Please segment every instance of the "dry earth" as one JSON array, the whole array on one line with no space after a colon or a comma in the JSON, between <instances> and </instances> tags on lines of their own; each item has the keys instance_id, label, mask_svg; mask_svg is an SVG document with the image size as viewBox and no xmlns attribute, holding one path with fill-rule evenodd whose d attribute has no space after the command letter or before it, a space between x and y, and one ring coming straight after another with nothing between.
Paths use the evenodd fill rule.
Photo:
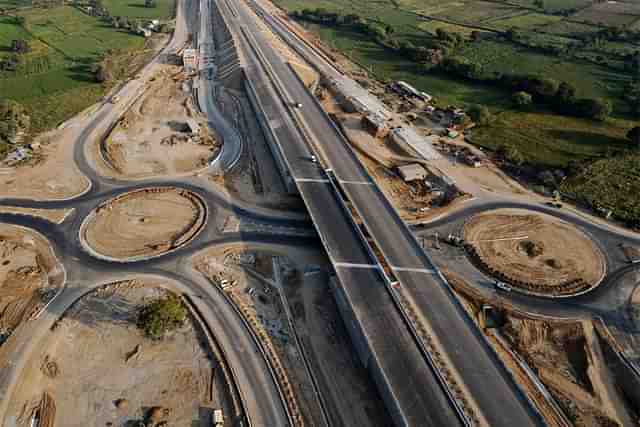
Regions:
<instances>
[{"instance_id":1,"label":"dry earth","mask_svg":"<svg viewBox=\"0 0 640 427\"><path fill-rule=\"evenodd\" d=\"M548 215L531 213L527 211L503 209L472 217L464 226L464 241L473 245L482 260L494 269L518 280L551 288L572 279L580 278L592 286L601 280L606 268L604 256L594 242L585 234L573 226Z\"/></svg>"},{"instance_id":2,"label":"dry earth","mask_svg":"<svg viewBox=\"0 0 640 427\"><path fill-rule=\"evenodd\" d=\"M74 144L78 135L77 128L70 126L63 129L49 132L38 137L33 145L35 154L32 160L10 167L0 164L0 198L17 198L39 200L58 200L71 198L79 195L88 190L90 184L86 177L79 171L73 160L73 152Z\"/></svg>"},{"instance_id":3,"label":"dry earth","mask_svg":"<svg viewBox=\"0 0 640 427\"><path fill-rule=\"evenodd\" d=\"M200 330L191 319L182 327L159 342L144 337L135 324L137 312L143 303L165 294L152 280L122 282L99 289L84 297L73 306L47 337L38 354L30 361L9 405L9 425L28 426L34 409L40 407L45 392L50 400L50 407L55 408L53 425L70 427L81 426L128 426L149 416L152 408L159 407L160 420L175 426L212 425L211 416L212 408L220 407L225 390L218 385L217 363ZM51 415L50 411L39 416Z\"/></svg>"},{"instance_id":4,"label":"dry earth","mask_svg":"<svg viewBox=\"0 0 640 427\"><path fill-rule=\"evenodd\" d=\"M103 143L101 152L108 165L119 175L133 179L139 179L162 175L178 175L196 171L206 166L208 161L219 151L219 142L213 137L205 119L198 112L194 105L190 90L190 85L179 66L163 65L148 84L145 95L134 103Z\"/></svg>"},{"instance_id":5,"label":"dry earth","mask_svg":"<svg viewBox=\"0 0 640 427\"><path fill-rule=\"evenodd\" d=\"M206 219L206 207L199 197L190 192L174 188L139 189L106 202L95 210L84 222L80 232L83 240L90 249L99 255L121 260L130 260L139 257L155 256L179 247L196 236Z\"/></svg>"},{"instance_id":6,"label":"dry earth","mask_svg":"<svg viewBox=\"0 0 640 427\"><path fill-rule=\"evenodd\" d=\"M42 296L44 292L63 285L63 270L56 257L48 241L40 234L32 230L12 225L0 224L0 337L7 336L24 320L38 309L42 302Z\"/></svg>"}]
</instances>

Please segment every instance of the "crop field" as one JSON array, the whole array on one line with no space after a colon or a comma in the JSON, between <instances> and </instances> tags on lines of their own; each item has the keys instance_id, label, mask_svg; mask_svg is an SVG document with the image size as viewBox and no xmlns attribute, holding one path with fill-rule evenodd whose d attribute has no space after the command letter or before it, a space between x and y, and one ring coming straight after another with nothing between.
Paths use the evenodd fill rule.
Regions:
<instances>
[{"instance_id":1,"label":"crop field","mask_svg":"<svg viewBox=\"0 0 640 427\"><path fill-rule=\"evenodd\" d=\"M144 0L104 0L103 2L104 6L112 16L123 16L129 18L152 19L169 19L173 16L175 1L173 0L156 0L156 6L152 8L144 7Z\"/></svg>"},{"instance_id":2,"label":"crop field","mask_svg":"<svg viewBox=\"0 0 640 427\"><path fill-rule=\"evenodd\" d=\"M615 101L616 97L622 90L624 83L630 80L629 76L615 73L609 69L588 63L581 63L576 61L560 59L555 57L534 52L528 49L505 43L488 40L484 40L468 46L460 53L465 57L482 65L483 69L487 71L505 72L515 74L534 74L543 77L552 77L557 80L570 82L576 87L578 96L585 97L602 97Z\"/></svg>"},{"instance_id":3,"label":"crop field","mask_svg":"<svg viewBox=\"0 0 640 427\"><path fill-rule=\"evenodd\" d=\"M640 4L613 2L605 2L596 4L571 16L571 20L583 21L591 23L612 26L625 26L635 24L640 18Z\"/></svg>"},{"instance_id":4,"label":"crop field","mask_svg":"<svg viewBox=\"0 0 640 427\"><path fill-rule=\"evenodd\" d=\"M640 194L640 156L635 153L622 156L600 160L593 163L575 177L568 180L563 183L561 190L582 202L594 207L602 207L612 210L614 217L637 227L640 223L640 201L637 197L629 196Z\"/></svg>"},{"instance_id":5,"label":"crop field","mask_svg":"<svg viewBox=\"0 0 640 427\"><path fill-rule=\"evenodd\" d=\"M554 24L561 21L564 18L554 15L548 15L532 12L528 12L521 15L506 18L502 18L490 21L491 27L502 30L506 30L511 28L526 29L540 29L546 26Z\"/></svg>"},{"instance_id":6,"label":"crop field","mask_svg":"<svg viewBox=\"0 0 640 427\"><path fill-rule=\"evenodd\" d=\"M471 2L458 3L460 4L449 8L445 11L434 15L438 18L450 20L467 24L475 24L482 25L485 21L518 15L526 12L521 9L504 4L481 1L469 1Z\"/></svg>"},{"instance_id":7,"label":"crop field","mask_svg":"<svg viewBox=\"0 0 640 427\"><path fill-rule=\"evenodd\" d=\"M591 0L544 0L544 10L548 12L555 12L559 11L577 9L581 9L589 6L594 2ZM535 0L512 0L511 3L518 4L528 8L536 7Z\"/></svg>"},{"instance_id":8,"label":"crop field","mask_svg":"<svg viewBox=\"0 0 640 427\"><path fill-rule=\"evenodd\" d=\"M610 119L609 123L597 123L589 120L565 117L543 112L518 112L506 111L498 114L495 122L488 126L474 129L471 134L471 140L475 144L494 151L502 145L511 145L518 149L529 163L545 167L564 167L570 160L592 160L601 158L612 150L625 150L629 148L629 142L624 137L631 124L627 121Z\"/></svg>"},{"instance_id":9,"label":"crop field","mask_svg":"<svg viewBox=\"0 0 640 427\"><path fill-rule=\"evenodd\" d=\"M565 20L561 20L541 28L544 32L554 34L572 37L580 37L584 35L593 33L597 32L600 28L596 25L573 22Z\"/></svg>"},{"instance_id":10,"label":"crop field","mask_svg":"<svg viewBox=\"0 0 640 427\"><path fill-rule=\"evenodd\" d=\"M12 17L0 17L0 58L11 54L10 47L12 39L23 39L28 41L31 51L21 55L17 70L0 72L0 95L13 99L29 108L32 118L32 123L36 131L45 129L53 126L97 101L104 92L104 88L94 81L90 68L92 64L100 60L108 51L115 50L120 52L116 55L125 55L141 50L144 45L144 38L124 31L119 31L108 26L96 18L87 15L72 7L65 6L49 9L31 9L20 13L25 19L25 28L18 25Z\"/></svg>"}]
</instances>

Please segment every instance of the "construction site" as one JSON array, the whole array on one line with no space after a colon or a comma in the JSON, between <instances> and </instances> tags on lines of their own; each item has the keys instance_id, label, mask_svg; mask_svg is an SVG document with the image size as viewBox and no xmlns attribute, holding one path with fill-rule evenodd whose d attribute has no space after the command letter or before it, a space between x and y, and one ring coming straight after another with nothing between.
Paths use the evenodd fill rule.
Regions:
<instances>
[{"instance_id":1,"label":"construction site","mask_svg":"<svg viewBox=\"0 0 640 427\"><path fill-rule=\"evenodd\" d=\"M148 82L145 93L128 109L108 135L101 140L100 149L103 158L109 167L119 175L132 179L139 179L163 175L173 176L191 173L206 167L211 159L215 158L220 148L220 140L209 127L206 120L194 104L190 78L185 72L182 66L170 65L163 65Z\"/></svg>"},{"instance_id":2,"label":"construction site","mask_svg":"<svg viewBox=\"0 0 640 427\"><path fill-rule=\"evenodd\" d=\"M29 361L29 365L9 406L7 423L16 427L37 425L50 427L56 425L72 426L175 425L213 425L213 414L216 409L223 409L230 415L232 403L219 358L197 320L192 315L176 330L158 341L145 337L136 325L137 314L145 304L167 295L160 280L150 279L134 279L104 286L86 295L72 306L46 336L36 355Z\"/></svg>"},{"instance_id":3,"label":"construction site","mask_svg":"<svg viewBox=\"0 0 640 427\"><path fill-rule=\"evenodd\" d=\"M130 261L157 256L176 249L193 239L201 230L207 219L207 211L206 206L199 196L186 190L168 187L142 189L123 194L100 205L85 219L80 230L80 238L86 249L100 257L121 261Z\"/></svg>"},{"instance_id":4,"label":"construction site","mask_svg":"<svg viewBox=\"0 0 640 427\"><path fill-rule=\"evenodd\" d=\"M34 231L21 227L4 224L0 224L0 346L21 323L26 321L40 310L49 298L55 294L64 283L64 271L46 238Z\"/></svg>"},{"instance_id":5,"label":"construction site","mask_svg":"<svg viewBox=\"0 0 640 427\"><path fill-rule=\"evenodd\" d=\"M219 287L243 315L255 336L260 340L262 349L277 373L277 378L288 397L286 402L298 425L323 425L327 422L361 426L380 425L388 417L356 357L349 349L349 339L328 286L329 278L324 270L327 261L322 254L314 250L300 249L291 257L278 249L258 246L254 247L232 246L219 250L204 250L193 258L195 268L207 277L213 285ZM341 373L339 377L334 376L337 371Z\"/></svg>"},{"instance_id":6,"label":"construction site","mask_svg":"<svg viewBox=\"0 0 640 427\"><path fill-rule=\"evenodd\" d=\"M600 283L606 273L606 262L603 254L594 241L574 226L547 215L520 210L496 210L489 213L474 216L464 223L463 235L465 251L474 264L494 278L522 291L551 296L572 295L589 290Z\"/></svg>"}]
</instances>

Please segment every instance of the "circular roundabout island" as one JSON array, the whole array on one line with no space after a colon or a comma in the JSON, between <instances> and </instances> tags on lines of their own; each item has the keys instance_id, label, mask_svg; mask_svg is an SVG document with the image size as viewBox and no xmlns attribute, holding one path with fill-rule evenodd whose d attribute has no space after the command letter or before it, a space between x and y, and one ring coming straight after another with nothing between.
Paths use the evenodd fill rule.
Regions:
<instances>
[{"instance_id":1,"label":"circular roundabout island","mask_svg":"<svg viewBox=\"0 0 640 427\"><path fill-rule=\"evenodd\" d=\"M503 290L514 290L534 295L552 297L567 297L583 293L593 289L600 283L606 272L606 261L604 255L594 241L583 232L572 225L549 215L518 209L501 209L473 216L464 224L463 233L466 253L474 264L484 272L495 279L497 286Z\"/></svg>"},{"instance_id":2,"label":"circular roundabout island","mask_svg":"<svg viewBox=\"0 0 640 427\"><path fill-rule=\"evenodd\" d=\"M157 257L177 249L189 242L199 234L206 222L207 216L207 209L203 200L193 192L175 187L152 187L128 192L104 202L89 214L80 227L80 240L85 250L95 257L112 261L131 262Z\"/></svg>"}]
</instances>

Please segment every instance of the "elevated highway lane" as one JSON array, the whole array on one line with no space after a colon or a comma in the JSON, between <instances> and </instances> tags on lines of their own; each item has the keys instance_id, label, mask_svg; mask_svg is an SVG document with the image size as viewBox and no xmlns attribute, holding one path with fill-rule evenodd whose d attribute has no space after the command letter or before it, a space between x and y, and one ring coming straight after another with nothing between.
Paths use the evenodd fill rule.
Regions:
<instances>
[{"instance_id":1,"label":"elevated highway lane","mask_svg":"<svg viewBox=\"0 0 640 427\"><path fill-rule=\"evenodd\" d=\"M410 330L397 310L379 271L347 214L341 207L336 194L332 189L323 170L316 164L309 160L310 152L281 99L268 80L262 67L246 43L240 43L245 59L245 70L257 98L262 106L260 114L264 115L280 145L290 172L306 204L340 281L338 288L339 299L351 313L352 322L347 322L348 329L355 342L364 365L368 367L377 385L389 399L387 406L400 425L441 426L461 425L456 413L439 383L435 373L427 363L418 348ZM235 29L239 40L244 40L239 24L224 2L219 2L221 10L226 13L227 20Z\"/></svg>"},{"instance_id":2,"label":"elevated highway lane","mask_svg":"<svg viewBox=\"0 0 640 427\"><path fill-rule=\"evenodd\" d=\"M376 185L372 183L369 176L337 130L309 92L261 33L253 31L259 49L282 84L291 100L302 105L298 113L314 137L315 143L326 163L343 183L342 187L365 223L368 231L375 240L388 264L393 267L395 275L431 331L437 338L467 391L480 409L482 417L492 426L517 426L539 425L543 422L518 389L506 370L496 357L478 330L460 306L442 277ZM246 7L236 3L237 19L244 26L254 29L256 16ZM322 228L317 224L320 235L338 235L341 243L351 238L351 234L336 234L335 221L331 220L328 228ZM301 150L295 147L303 143L294 137L284 149L288 156ZM330 205L322 203L314 218L326 215L336 215L328 211ZM415 372L407 371L404 377L418 376ZM384 328L379 333L391 338ZM351 276L355 280L362 280L362 277ZM312 203L308 210L315 210ZM399 388L410 387L408 383Z\"/></svg>"}]
</instances>

